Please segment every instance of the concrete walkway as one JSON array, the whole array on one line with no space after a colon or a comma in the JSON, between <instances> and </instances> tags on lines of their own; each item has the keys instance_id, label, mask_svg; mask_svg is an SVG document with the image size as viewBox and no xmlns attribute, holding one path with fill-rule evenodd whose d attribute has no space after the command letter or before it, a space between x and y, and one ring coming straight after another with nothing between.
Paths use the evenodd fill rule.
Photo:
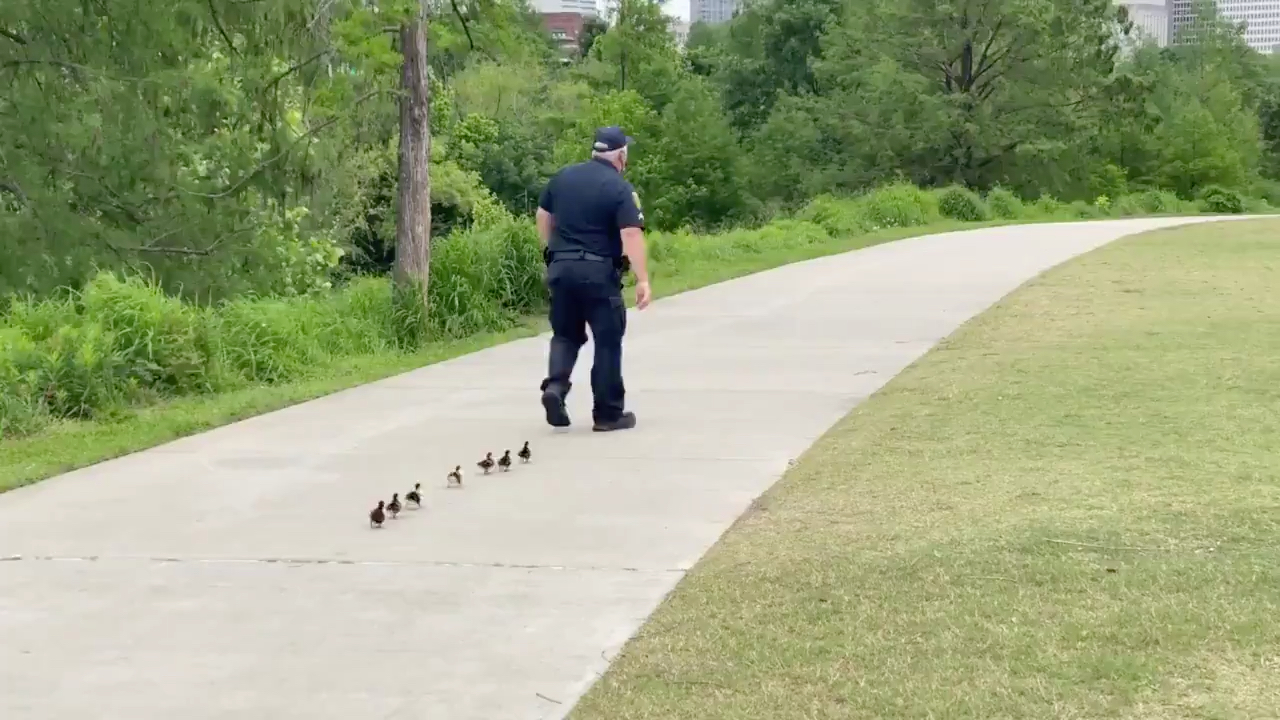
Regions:
<instances>
[{"instance_id":1,"label":"concrete walkway","mask_svg":"<svg viewBox=\"0 0 1280 720\"><path fill-rule=\"evenodd\" d=\"M659 601L747 506L832 424L959 325L1048 267L1123 235L1191 220L1157 219L987 229L918 238L788 267L673 297L631 316L625 361L630 404L641 420L636 431L600 436L589 431L589 347L570 404L576 426L559 434L544 426L537 398L546 349L545 337L510 344L250 420L0 496L0 560L0 605L0 718L7 720L375 719L518 720L562 717ZM426 506L371 532L364 518L376 500L407 489L422 481ZM535 463L483 479L474 470L484 451L515 450L532 440ZM458 463L470 471L463 491L445 489L445 473Z\"/></svg>"}]
</instances>

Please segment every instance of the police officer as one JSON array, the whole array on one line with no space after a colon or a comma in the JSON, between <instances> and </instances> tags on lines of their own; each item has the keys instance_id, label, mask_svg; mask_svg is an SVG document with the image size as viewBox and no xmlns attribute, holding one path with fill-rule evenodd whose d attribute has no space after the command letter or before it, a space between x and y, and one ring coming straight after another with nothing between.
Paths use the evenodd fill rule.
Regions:
<instances>
[{"instance_id":1,"label":"police officer","mask_svg":"<svg viewBox=\"0 0 1280 720\"><path fill-rule=\"evenodd\" d=\"M594 343L594 359L591 375L593 398L593 430L600 432L635 428L635 414L624 410L625 390L621 371L622 341L626 326L626 309L622 294L622 278L628 267L636 274L636 307L642 310L650 303L651 293L647 268L642 214L639 199L632 185L622 177L631 139L616 125L596 130L591 160L563 168L550 179L540 199L536 220L546 262L550 301L551 342L548 374L541 387L547 422L557 428L571 424L564 402L571 387L570 377L589 326Z\"/></svg>"}]
</instances>

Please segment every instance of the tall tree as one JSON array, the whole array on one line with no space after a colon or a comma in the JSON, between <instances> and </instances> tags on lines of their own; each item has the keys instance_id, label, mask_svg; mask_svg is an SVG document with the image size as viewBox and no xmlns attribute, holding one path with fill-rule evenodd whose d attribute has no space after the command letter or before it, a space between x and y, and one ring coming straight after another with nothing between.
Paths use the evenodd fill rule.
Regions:
<instances>
[{"instance_id":1,"label":"tall tree","mask_svg":"<svg viewBox=\"0 0 1280 720\"><path fill-rule=\"evenodd\" d=\"M429 16L424 0L400 26L400 41L402 54L398 172L396 243L396 278L401 282L411 281L418 284L425 305L429 286L431 213L430 192L430 91L429 62L426 28Z\"/></svg>"},{"instance_id":2,"label":"tall tree","mask_svg":"<svg viewBox=\"0 0 1280 720\"><path fill-rule=\"evenodd\" d=\"M877 0L848 5L849 16L830 35L815 81L825 85L834 105L827 109L852 125L873 128L887 111L908 125L890 134L905 143L889 144L866 132L864 150L884 160L892 157L918 181L928 184L956 182L984 188L1068 155L1072 148L1063 140L1092 127L1101 108L1106 79L1112 74L1117 52L1117 13L1109 0Z\"/></svg>"}]
</instances>

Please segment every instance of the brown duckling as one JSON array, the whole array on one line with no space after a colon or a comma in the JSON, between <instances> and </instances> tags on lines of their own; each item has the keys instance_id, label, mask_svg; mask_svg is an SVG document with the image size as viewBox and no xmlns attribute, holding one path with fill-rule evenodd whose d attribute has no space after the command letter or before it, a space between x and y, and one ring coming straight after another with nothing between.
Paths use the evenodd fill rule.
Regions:
<instances>
[{"instance_id":1,"label":"brown duckling","mask_svg":"<svg viewBox=\"0 0 1280 720\"><path fill-rule=\"evenodd\" d=\"M371 528L380 528L385 520L385 514L384 509L385 505L384 501L379 501L377 505L369 514L370 524Z\"/></svg>"},{"instance_id":2,"label":"brown duckling","mask_svg":"<svg viewBox=\"0 0 1280 720\"><path fill-rule=\"evenodd\" d=\"M389 504L385 507L393 519L398 515L402 508L398 493L393 493L393 497Z\"/></svg>"},{"instance_id":3,"label":"brown duckling","mask_svg":"<svg viewBox=\"0 0 1280 720\"><path fill-rule=\"evenodd\" d=\"M500 472L505 472L509 470L512 464L511 453L509 449L505 451L503 456L498 460L497 464Z\"/></svg>"},{"instance_id":4,"label":"brown duckling","mask_svg":"<svg viewBox=\"0 0 1280 720\"><path fill-rule=\"evenodd\" d=\"M416 508L421 508L420 483L415 483L414 489L406 493L406 501L414 504Z\"/></svg>"},{"instance_id":5,"label":"brown duckling","mask_svg":"<svg viewBox=\"0 0 1280 720\"><path fill-rule=\"evenodd\" d=\"M463 485L463 474L461 470L461 466L459 464L453 471L448 474L447 478L449 487L454 487L461 488Z\"/></svg>"},{"instance_id":6,"label":"brown duckling","mask_svg":"<svg viewBox=\"0 0 1280 720\"><path fill-rule=\"evenodd\" d=\"M527 463L531 461L531 452L529 444L529 441L525 441L521 450L519 451L518 456L522 462Z\"/></svg>"},{"instance_id":7,"label":"brown duckling","mask_svg":"<svg viewBox=\"0 0 1280 720\"><path fill-rule=\"evenodd\" d=\"M485 475L489 474L495 464L495 462L492 457L492 453L490 451L483 460L477 463L478 467L480 467Z\"/></svg>"}]
</instances>

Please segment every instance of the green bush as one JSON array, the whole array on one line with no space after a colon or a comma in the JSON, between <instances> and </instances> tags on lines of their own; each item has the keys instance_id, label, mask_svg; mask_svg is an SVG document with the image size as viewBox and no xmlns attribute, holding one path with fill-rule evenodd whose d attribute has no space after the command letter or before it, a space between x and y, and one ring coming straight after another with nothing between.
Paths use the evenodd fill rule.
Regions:
<instances>
[{"instance_id":1,"label":"green bush","mask_svg":"<svg viewBox=\"0 0 1280 720\"><path fill-rule=\"evenodd\" d=\"M997 186L987 193L985 200L987 206L994 217L1004 219L1016 219L1022 217L1025 213L1025 208L1021 199L1010 190Z\"/></svg>"},{"instance_id":2,"label":"green bush","mask_svg":"<svg viewBox=\"0 0 1280 720\"><path fill-rule=\"evenodd\" d=\"M1050 195L1042 195L1032 203L1032 209L1035 214L1044 217L1058 217L1068 215L1068 207L1057 199Z\"/></svg>"},{"instance_id":3,"label":"green bush","mask_svg":"<svg viewBox=\"0 0 1280 720\"><path fill-rule=\"evenodd\" d=\"M937 192L937 203L942 215L950 219L968 222L975 222L988 220L990 216L989 210L978 195L967 188L960 186L950 186Z\"/></svg>"},{"instance_id":4,"label":"green bush","mask_svg":"<svg viewBox=\"0 0 1280 720\"><path fill-rule=\"evenodd\" d=\"M857 198L839 198L827 193L811 199L796 215L796 219L820 225L831 237L838 237L858 235L866 232L870 223Z\"/></svg>"},{"instance_id":5,"label":"green bush","mask_svg":"<svg viewBox=\"0 0 1280 720\"><path fill-rule=\"evenodd\" d=\"M1127 194L1117 199L1112 205L1112 213L1121 216L1132 216L1148 214L1167 214L1183 212L1194 212L1194 208L1190 207L1173 193L1167 191L1147 190L1142 192Z\"/></svg>"},{"instance_id":6,"label":"green bush","mask_svg":"<svg viewBox=\"0 0 1280 720\"><path fill-rule=\"evenodd\" d=\"M1199 195L1199 203L1204 212L1215 214L1238 214L1244 212L1244 198L1237 192L1215 185L1206 187Z\"/></svg>"},{"instance_id":7,"label":"green bush","mask_svg":"<svg viewBox=\"0 0 1280 720\"><path fill-rule=\"evenodd\" d=\"M125 377L141 386L164 393L206 391L212 389L214 356L206 316L200 310L164 294L158 285L149 284L137 276L122 280L111 274L99 273L80 294L81 313L86 317L92 318L110 345L103 350L119 362Z\"/></svg>"},{"instance_id":8,"label":"green bush","mask_svg":"<svg viewBox=\"0 0 1280 720\"><path fill-rule=\"evenodd\" d=\"M895 183L874 190L861 197L858 202L865 220L867 230L877 230L882 228L911 227L927 224L939 219L939 206L936 198L930 193L908 183Z\"/></svg>"},{"instance_id":9,"label":"green bush","mask_svg":"<svg viewBox=\"0 0 1280 720\"><path fill-rule=\"evenodd\" d=\"M1276 210L1265 198L1245 197L1245 212L1251 214L1274 214Z\"/></svg>"},{"instance_id":10,"label":"green bush","mask_svg":"<svg viewBox=\"0 0 1280 720\"><path fill-rule=\"evenodd\" d=\"M431 332L439 336L456 338L478 333L505 329L522 317L545 305L546 293L540 246L532 223L510 219L489 228L458 232L433 243L430 281L428 291L428 319Z\"/></svg>"},{"instance_id":11,"label":"green bush","mask_svg":"<svg viewBox=\"0 0 1280 720\"><path fill-rule=\"evenodd\" d=\"M1106 212L1101 208L1096 205L1083 201L1077 201L1071 202L1066 211L1071 216L1078 219L1098 219L1106 216Z\"/></svg>"},{"instance_id":12,"label":"green bush","mask_svg":"<svg viewBox=\"0 0 1280 720\"><path fill-rule=\"evenodd\" d=\"M36 390L37 379L34 375L34 360L38 357L33 343L17 328L0 328L0 440L9 436L30 433L42 427L47 419L47 413Z\"/></svg>"},{"instance_id":13,"label":"green bush","mask_svg":"<svg viewBox=\"0 0 1280 720\"><path fill-rule=\"evenodd\" d=\"M1280 181L1265 179L1261 179L1256 181L1249 194L1251 198L1255 198L1268 208L1273 208L1280 207Z\"/></svg>"}]
</instances>

